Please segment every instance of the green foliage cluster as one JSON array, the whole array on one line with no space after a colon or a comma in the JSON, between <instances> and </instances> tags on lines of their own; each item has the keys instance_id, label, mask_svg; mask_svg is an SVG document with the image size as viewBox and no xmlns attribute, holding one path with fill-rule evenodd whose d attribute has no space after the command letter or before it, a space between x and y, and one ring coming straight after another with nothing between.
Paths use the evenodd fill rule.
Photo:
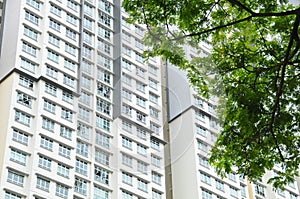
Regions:
<instances>
[{"instance_id":1,"label":"green foliage cluster","mask_svg":"<svg viewBox=\"0 0 300 199\"><path fill-rule=\"evenodd\" d=\"M246 176L253 181L261 178L266 171L278 166L279 168L277 175L268 181L276 187L281 187L294 179L299 174L300 152L300 85L299 50L300 44L299 33L300 7L289 4L287 0L182 0L178 1L170 0L124 0L123 5L125 9L131 16L130 20L147 25L148 32L143 41L152 49L145 52L147 56L161 56L173 64L186 71L191 84L197 87L200 95L207 97L211 94L220 97L220 117L222 121L222 130L218 139L210 154L210 162L216 169L219 174L229 173L234 167L239 175ZM208 42L212 47L211 55L207 57L198 57L188 61L183 46L188 45L198 48L200 42Z\"/></svg>"}]
</instances>

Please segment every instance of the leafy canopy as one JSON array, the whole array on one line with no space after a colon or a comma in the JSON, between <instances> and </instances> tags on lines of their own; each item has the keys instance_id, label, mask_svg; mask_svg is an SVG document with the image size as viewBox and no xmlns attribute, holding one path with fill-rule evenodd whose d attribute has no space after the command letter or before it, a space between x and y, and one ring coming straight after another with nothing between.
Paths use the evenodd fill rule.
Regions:
<instances>
[{"instance_id":1,"label":"leafy canopy","mask_svg":"<svg viewBox=\"0 0 300 199\"><path fill-rule=\"evenodd\" d=\"M266 171L278 166L277 175L268 181L276 187L281 187L294 179L298 174L300 159L299 151L300 147L299 127L300 119L300 94L299 49L300 45L299 34L300 7L289 4L287 0L178 0L123 0L123 6L130 15L130 21L147 24L148 32L144 39L150 49L144 53L149 56L160 56L182 69L187 71L190 82L198 88L199 94L206 97L210 94L217 95L220 99L220 117L223 122L220 135L210 154L210 163L215 166L219 174L229 173L235 167L238 174L245 176L254 181L262 177ZM212 47L210 56L196 58L188 60L183 47L189 45L197 48L201 42L208 42L208 39Z\"/></svg>"}]
</instances>

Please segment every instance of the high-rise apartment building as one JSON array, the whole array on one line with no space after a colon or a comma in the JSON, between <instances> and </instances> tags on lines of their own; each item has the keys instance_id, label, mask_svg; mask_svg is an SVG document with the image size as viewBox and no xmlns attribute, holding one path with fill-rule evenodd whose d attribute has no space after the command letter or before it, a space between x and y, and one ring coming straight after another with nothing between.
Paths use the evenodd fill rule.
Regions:
<instances>
[{"instance_id":1,"label":"high-rise apartment building","mask_svg":"<svg viewBox=\"0 0 300 199\"><path fill-rule=\"evenodd\" d=\"M208 100L200 97L195 90L190 85L187 78L186 73L169 64L166 64L167 83L168 113L168 128L165 132L168 144L166 145L170 158L169 167L166 167L170 174L166 175L167 187L167 198L177 199L186 198L217 199L282 199L286 198L291 199L299 199L299 178L287 185L282 189L276 191L270 184L267 184L268 179L276 175L276 171L280 171L279 167L267 172L259 182L255 183L251 183L246 179L239 176L232 172L224 178L217 175L213 167L210 166L207 159L209 151L216 140L221 129L217 122L215 107L218 102L217 98L212 97ZM203 42L201 45L203 56L208 55L210 51L210 46ZM189 47L185 49L187 56L193 57L197 56L197 51Z\"/></svg>"},{"instance_id":2,"label":"high-rise apartment building","mask_svg":"<svg viewBox=\"0 0 300 199\"><path fill-rule=\"evenodd\" d=\"M1 29L0 88L1 97L0 102L2 118L0 122L1 135L0 152L0 198L10 199L25 198L93 198L97 199L114 198L134 199L153 198L160 199L165 197L163 136L161 132L162 121L160 60L154 58L145 63L142 56L143 46L141 41L145 27L129 24L125 20L127 16L121 9L121 1L90 0L4 0L2 27Z\"/></svg>"},{"instance_id":3,"label":"high-rise apartment building","mask_svg":"<svg viewBox=\"0 0 300 199\"><path fill-rule=\"evenodd\" d=\"M218 128L213 108L217 101L206 101L198 97L188 84L184 74L171 66L167 66L156 57L145 61L142 55L144 47L141 41L145 30L144 26L126 23L127 14L121 9L121 0L0 0L3 11L1 17L0 46L0 111L2 115L0 122L0 199L47 199L57 198L80 199L90 198L97 199L123 199L204 198L253 198L255 191L261 190L234 175L229 175L227 179L220 179L209 165L206 158L208 150L216 138ZM298 189L295 183L289 192L297 198Z\"/></svg>"}]
</instances>

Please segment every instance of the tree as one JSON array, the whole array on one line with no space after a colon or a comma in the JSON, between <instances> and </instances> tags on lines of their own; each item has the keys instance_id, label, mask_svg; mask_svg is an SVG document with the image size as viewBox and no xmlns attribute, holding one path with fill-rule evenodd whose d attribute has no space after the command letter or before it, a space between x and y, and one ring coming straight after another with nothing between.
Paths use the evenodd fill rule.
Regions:
<instances>
[{"instance_id":1,"label":"tree","mask_svg":"<svg viewBox=\"0 0 300 199\"><path fill-rule=\"evenodd\" d=\"M300 152L300 138L299 134L300 118L300 93L299 50L300 44L299 33L300 7L289 4L287 0L271 0L265 1L255 0L123 0L123 6L130 15L129 21L146 24L148 30L144 40L151 50L144 51L146 56L160 56L187 72L191 84L197 87L200 95L207 97L212 94L220 97L220 104L219 111L222 122L222 130L215 145L210 153L210 162L216 169L219 174L229 173L234 167L239 175L247 176L251 181L259 180L267 170L271 170L276 165L281 167L276 176L268 180L275 187L281 187L294 179L299 174ZM183 49L183 45L190 45L197 48L200 42L210 42L212 49L210 56L206 57L200 57L188 60Z\"/></svg>"}]
</instances>

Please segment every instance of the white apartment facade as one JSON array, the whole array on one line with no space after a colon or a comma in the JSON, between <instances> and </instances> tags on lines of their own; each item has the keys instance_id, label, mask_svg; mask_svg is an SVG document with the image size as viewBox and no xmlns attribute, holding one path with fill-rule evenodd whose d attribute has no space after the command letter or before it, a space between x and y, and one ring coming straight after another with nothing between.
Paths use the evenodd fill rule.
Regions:
<instances>
[{"instance_id":1,"label":"white apartment facade","mask_svg":"<svg viewBox=\"0 0 300 199\"><path fill-rule=\"evenodd\" d=\"M0 153L0 198L10 199L29 198L89 198L102 199L111 198L138 199L149 198L158 199L165 198L163 136L161 130L162 125L161 90L160 59L144 62L141 55L144 47L141 43L144 27L125 23L126 14L120 8L121 1L90 0L8 0L3 3L4 14L2 22L1 39L0 75L1 111L3 118L0 122L1 134Z\"/></svg>"},{"instance_id":2,"label":"white apartment facade","mask_svg":"<svg viewBox=\"0 0 300 199\"><path fill-rule=\"evenodd\" d=\"M170 169L171 176L168 182L171 186L167 191L168 198L176 199L187 198L218 199L299 199L299 178L296 178L294 182L286 185L284 189L275 191L271 185L267 183L268 179L274 176L279 169L275 167L273 171L268 171L261 181L256 183L251 183L246 179L232 173L222 179L209 164L207 160L209 151L218 137L217 136L221 129L217 123L217 118L214 108L218 103L216 98L212 97L209 100L199 97L197 93L190 85L186 76L186 72L181 71L177 68L167 63L166 67L168 95L168 131L164 132L168 135L167 146L170 156ZM193 57L197 56L197 51L189 47L185 49L187 56ZM201 43L202 52L204 56L210 52L209 44Z\"/></svg>"}]
</instances>

